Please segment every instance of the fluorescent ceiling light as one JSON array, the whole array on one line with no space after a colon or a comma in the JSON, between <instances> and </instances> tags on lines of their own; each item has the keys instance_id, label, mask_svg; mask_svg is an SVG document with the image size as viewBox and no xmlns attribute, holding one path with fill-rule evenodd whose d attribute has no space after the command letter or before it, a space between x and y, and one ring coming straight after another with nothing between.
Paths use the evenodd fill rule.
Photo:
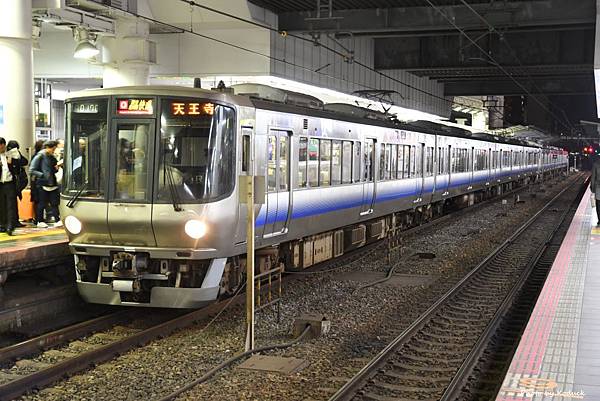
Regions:
<instances>
[{"instance_id":1,"label":"fluorescent ceiling light","mask_svg":"<svg viewBox=\"0 0 600 401\"><path fill-rule=\"evenodd\" d=\"M89 59L99 54L98 48L89 41L85 40L80 42L77 46L74 53L74 57L80 59Z\"/></svg>"}]
</instances>

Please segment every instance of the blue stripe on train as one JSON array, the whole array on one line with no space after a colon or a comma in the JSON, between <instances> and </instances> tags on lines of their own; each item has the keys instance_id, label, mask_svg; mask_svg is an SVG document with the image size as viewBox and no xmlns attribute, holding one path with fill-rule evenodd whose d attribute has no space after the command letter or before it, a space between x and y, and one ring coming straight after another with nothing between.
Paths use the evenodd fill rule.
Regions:
<instances>
[{"instance_id":1,"label":"blue stripe on train","mask_svg":"<svg viewBox=\"0 0 600 401\"><path fill-rule=\"evenodd\" d=\"M315 204L294 205L291 218L292 220L319 215L346 209L359 207L363 205L362 190L359 197L340 199L335 202L327 202L321 205ZM378 203L415 196L422 191L417 191L415 186L408 191L401 192L397 190L393 192L386 193L378 192L377 196L374 203ZM260 209L255 225L257 227L261 227L267 224L273 224L276 222L283 222L287 219L287 215L283 213L277 216L275 211L271 211L267 222L266 207ZM461 180L453 180L447 188L453 188L461 186L489 181L491 177L485 177L471 182L469 177ZM492 179L495 180L505 177L524 173L530 171L536 170L536 168L531 168L518 171L512 171L495 174ZM433 188L430 186L424 188L423 193L429 195Z\"/></svg>"}]
</instances>

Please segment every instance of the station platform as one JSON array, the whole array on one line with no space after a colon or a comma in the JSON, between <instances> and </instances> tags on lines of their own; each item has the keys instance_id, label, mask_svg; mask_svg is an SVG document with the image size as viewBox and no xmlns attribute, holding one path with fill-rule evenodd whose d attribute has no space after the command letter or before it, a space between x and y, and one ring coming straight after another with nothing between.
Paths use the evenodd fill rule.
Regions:
<instances>
[{"instance_id":1,"label":"station platform","mask_svg":"<svg viewBox=\"0 0 600 401\"><path fill-rule=\"evenodd\" d=\"M70 256L67 237L63 227L57 228L37 228L32 226L16 229L13 236L9 236L5 233L0 233L0 279L5 280L8 274L28 270L44 267L63 262Z\"/></svg>"},{"instance_id":2,"label":"station platform","mask_svg":"<svg viewBox=\"0 0 600 401\"><path fill-rule=\"evenodd\" d=\"M600 229L595 209L591 205L589 189L583 197L561 246L512 361L500 391L496 396L496 401L547 400L561 401L582 399L592 401L600 400Z\"/></svg>"}]
</instances>

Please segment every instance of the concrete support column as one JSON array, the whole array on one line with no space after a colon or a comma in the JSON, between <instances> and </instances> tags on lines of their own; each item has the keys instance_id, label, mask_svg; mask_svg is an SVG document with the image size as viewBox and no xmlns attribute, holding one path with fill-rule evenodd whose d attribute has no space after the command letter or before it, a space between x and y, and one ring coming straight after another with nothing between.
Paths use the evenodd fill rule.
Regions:
<instances>
[{"instance_id":1,"label":"concrete support column","mask_svg":"<svg viewBox=\"0 0 600 401\"><path fill-rule=\"evenodd\" d=\"M104 66L103 77L103 87L110 87L134 85L147 85L149 77L149 65L153 62L154 54L154 43L148 41L149 31L149 24L142 21L119 19L116 24L116 32L115 37L105 37L102 41L102 61Z\"/></svg>"},{"instance_id":2,"label":"concrete support column","mask_svg":"<svg viewBox=\"0 0 600 401\"><path fill-rule=\"evenodd\" d=\"M13 139L18 141L22 149L33 146L34 139L33 110L33 61L31 36L32 32L32 9L31 0L2 0L0 4L0 136L4 137L7 141Z\"/></svg>"}]
</instances>

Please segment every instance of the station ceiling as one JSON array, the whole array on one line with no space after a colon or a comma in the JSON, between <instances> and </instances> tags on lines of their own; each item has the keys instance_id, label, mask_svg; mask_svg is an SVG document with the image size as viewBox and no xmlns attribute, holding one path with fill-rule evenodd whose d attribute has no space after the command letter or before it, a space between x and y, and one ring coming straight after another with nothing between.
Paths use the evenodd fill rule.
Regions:
<instances>
[{"instance_id":1,"label":"station ceiling","mask_svg":"<svg viewBox=\"0 0 600 401\"><path fill-rule=\"evenodd\" d=\"M594 57L596 2L592 0L571 1L557 0L533 1L506 0L502 1L474 0L333 0L331 4L333 12L329 13L329 0L320 0L321 10L317 9L318 0L249 0L257 5L271 10L279 15L279 29L288 31L337 34L373 37L375 42L374 67L381 70L401 69L445 83L446 95L519 95L532 94L555 95L594 94L593 62ZM481 49L474 45L469 39L473 40ZM516 84L509 75L520 82Z\"/></svg>"}]
</instances>

